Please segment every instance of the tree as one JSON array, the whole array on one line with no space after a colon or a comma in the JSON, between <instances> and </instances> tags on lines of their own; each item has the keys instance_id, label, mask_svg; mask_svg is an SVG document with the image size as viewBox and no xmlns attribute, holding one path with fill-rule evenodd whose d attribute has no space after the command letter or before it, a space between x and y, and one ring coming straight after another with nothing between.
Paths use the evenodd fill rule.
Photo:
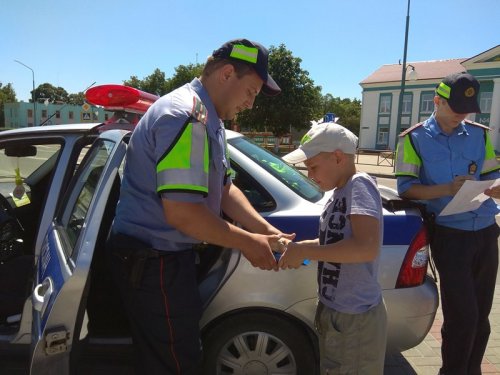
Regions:
<instances>
[{"instance_id":1,"label":"tree","mask_svg":"<svg viewBox=\"0 0 500 375\"><path fill-rule=\"evenodd\" d=\"M267 97L261 94L256 98L253 110L245 111L238 115L237 120L241 127L260 131L267 130L278 136L289 133L291 128L299 130L309 127L311 120L322 116L321 109L322 99L320 86L315 86L313 80L309 77L309 73L300 67L301 59L293 56L283 43L278 47L271 46L269 50L269 72L282 90L281 94L275 97Z\"/></svg>"},{"instance_id":2,"label":"tree","mask_svg":"<svg viewBox=\"0 0 500 375\"><path fill-rule=\"evenodd\" d=\"M188 65L180 65L175 68L175 73L173 77L169 80L167 84L168 88L168 92L172 91L182 86L187 83L191 82L195 78L201 76L202 71L205 64L190 64Z\"/></svg>"},{"instance_id":3,"label":"tree","mask_svg":"<svg viewBox=\"0 0 500 375\"><path fill-rule=\"evenodd\" d=\"M125 80L123 81L123 85L129 86L134 88L141 89L142 85L142 80L140 80L137 76L133 75L135 76L131 76L129 80Z\"/></svg>"},{"instance_id":4,"label":"tree","mask_svg":"<svg viewBox=\"0 0 500 375\"><path fill-rule=\"evenodd\" d=\"M75 94L69 94L68 99L68 104L73 105L83 105L85 102L85 95L83 92L79 92Z\"/></svg>"},{"instance_id":5,"label":"tree","mask_svg":"<svg viewBox=\"0 0 500 375\"><path fill-rule=\"evenodd\" d=\"M56 103L68 103L68 93L64 88L60 87L55 87L49 83L45 83L38 86L35 90L35 100L40 101L48 100L49 102Z\"/></svg>"},{"instance_id":6,"label":"tree","mask_svg":"<svg viewBox=\"0 0 500 375\"><path fill-rule=\"evenodd\" d=\"M326 94L323 98L323 103L322 105L323 109L323 113L333 112L339 119L339 123L347 128L353 132L354 134L359 135L360 120L361 110L361 101L357 99L342 99L339 97L334 97L330 94Z\"/></svg>"},{"instance_id":7,"label":"tree","mask_svg":"<svg viewBox=\"0 0 500 375\"><path fill-rule=\"evenodd\" d=\"M146 92L160 96L168 92L167 82L165 78L165 73L161 71L157 68L152 74L148 76L141 80L136 77L138 76L131 76L130 79L123 82L124 85L130 86Z\"/></svg>"},{"instance_id":8,"label":"tree","mask_svg":"<svg viewBox=\"0 0 500 375\"><path fill-rule=\"evenodd\" d=\"M4 104L7 103L13 103L17 101L16 94L13 88L11 83L9 83L5 86L4 87L1 81L0 83L0 127L5 127Z\"/></svg>"},{"instance_id":9,"label":"tree","mask_svg":"<svg viewBox=\"0 0 500 375\"><path fill-rule=\"evenodd\" d=\"M175 73L172 78L168 79L165 78L165 73L159 70L158 68L150 75L141 80L136 76L131 76L130 79L123 82L125 85L133 87L149 93L152 93L161 96L191 81L196 77L200 77L204 64L190 64L188 65L180 65L175 68Z\"/></svg>"}]
</instances>

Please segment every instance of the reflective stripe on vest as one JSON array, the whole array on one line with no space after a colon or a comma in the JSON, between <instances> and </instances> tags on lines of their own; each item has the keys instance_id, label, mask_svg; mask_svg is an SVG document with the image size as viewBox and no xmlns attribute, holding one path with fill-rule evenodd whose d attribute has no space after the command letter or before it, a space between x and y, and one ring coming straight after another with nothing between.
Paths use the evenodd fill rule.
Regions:
<instances>
[{"instance_id":1,"label":"reflective stripe on vest","mask_svg":"<svg viewBox=\"0 0 500 375\"><path fill-rule=\"evenodd\" d=\"M396 152L396 169L395 176L410 176L418 178L422 162L418 154L415 150L412 144L410 138L409 134L399 139L399 140Z\"/></svg>"},{"instance_id":2,"label":"reflective stripe on vest","mask_svg":"<svg viewBox=\"0 0 500 375\"><path fill-rule=\"evenodd\" d=\"M485 131L485 159L480 174L485 174L500 169L500 166L497 160L494 148L491 141L489 131Z\"/></svg>"},{"instance_id":3,"label":"reflective stripe on vest","mask_svg":"<svg viewBox=\"0 0 500 375\"><path fill-rule=\"evenodd\" d=\"M205 126L199 122L191 122L193 118L190 118L181 133L176 142L161 160L157 164L157 192L172 191L198 192L204 195L208 194L209 151L208 138Z\"/></svg>"}]
</instances>

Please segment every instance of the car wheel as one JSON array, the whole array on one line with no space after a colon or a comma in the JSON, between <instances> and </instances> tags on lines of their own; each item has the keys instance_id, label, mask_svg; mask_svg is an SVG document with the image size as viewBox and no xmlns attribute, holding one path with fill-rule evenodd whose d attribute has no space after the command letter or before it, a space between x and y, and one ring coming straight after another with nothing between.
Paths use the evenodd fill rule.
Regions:
<instances>
[{"instance_id":1,"label":"car wheel","mask_svg":"<svg viewBox=\"0 0 500 375\"><path fill-rule=\"evenodd\" d=\"M203 374L218 375L235 374L255 375L276 374L315 374L317 370L317 362L313 345L309 337L302 327L285 318L267 313L250 313L228 317L207 332L203 337L204 355Z\"/></svg>"}]
</instances>

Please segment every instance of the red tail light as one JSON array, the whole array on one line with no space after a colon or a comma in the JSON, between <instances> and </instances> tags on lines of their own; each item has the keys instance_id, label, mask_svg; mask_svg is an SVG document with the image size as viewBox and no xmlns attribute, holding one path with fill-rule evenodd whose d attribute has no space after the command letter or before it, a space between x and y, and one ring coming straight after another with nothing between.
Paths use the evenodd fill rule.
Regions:
<instances>
[{"instance_id":1,"label":"red tail light","mask_svg":"<svg viewBox=\"0 0 500 375\"><path fill-rule=\"evenodd\" d=\"M413 239L409 247L400 270L396 284L396 288L403 288L419 286L424 283L429 259L429 240L426 228L423 226Z\"/></svg>"},{"instance_id":2,"label":"red tail light","mask_svg":"<svg viewBox=\"0 0 500 375\"><path fill-rule=\"evenodd\" d=\"M85 94L86 99L90 104L102 106L111 111L121 111L121 110L143 114L159 97L155 95L130 87L122 85L108 84L93 87L87 90Z\"/></svg>"}]
</instances>

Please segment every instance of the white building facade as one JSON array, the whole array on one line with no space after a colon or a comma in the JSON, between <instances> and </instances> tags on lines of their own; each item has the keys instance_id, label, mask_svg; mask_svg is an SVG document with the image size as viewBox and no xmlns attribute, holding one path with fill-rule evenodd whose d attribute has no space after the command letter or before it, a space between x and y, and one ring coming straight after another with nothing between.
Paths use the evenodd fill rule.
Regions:
<instances>
[{"instance_id":1,"label":"white building facade","mask_svg":"<svg viewBox=\"0 0 500 375\"><path fill-rule=\"evenodd\" d=\"M394 150L400 132L415 124L428 118L434 110L433 100L436 87L445 76L452 73L466 71L476 77L480 83L479 101L482 113L469 115L469 119L483 124L490 127L492 141L496 150L500 152L500 45L470 58L407 63L405 87L401 109L401 121L398 125L399 101L401 86L402 65L397 64L389 65L384 65L361 82L362 92L362 107L360 124L359 145L360 149Z\"/></svg>"}]
</instances>

